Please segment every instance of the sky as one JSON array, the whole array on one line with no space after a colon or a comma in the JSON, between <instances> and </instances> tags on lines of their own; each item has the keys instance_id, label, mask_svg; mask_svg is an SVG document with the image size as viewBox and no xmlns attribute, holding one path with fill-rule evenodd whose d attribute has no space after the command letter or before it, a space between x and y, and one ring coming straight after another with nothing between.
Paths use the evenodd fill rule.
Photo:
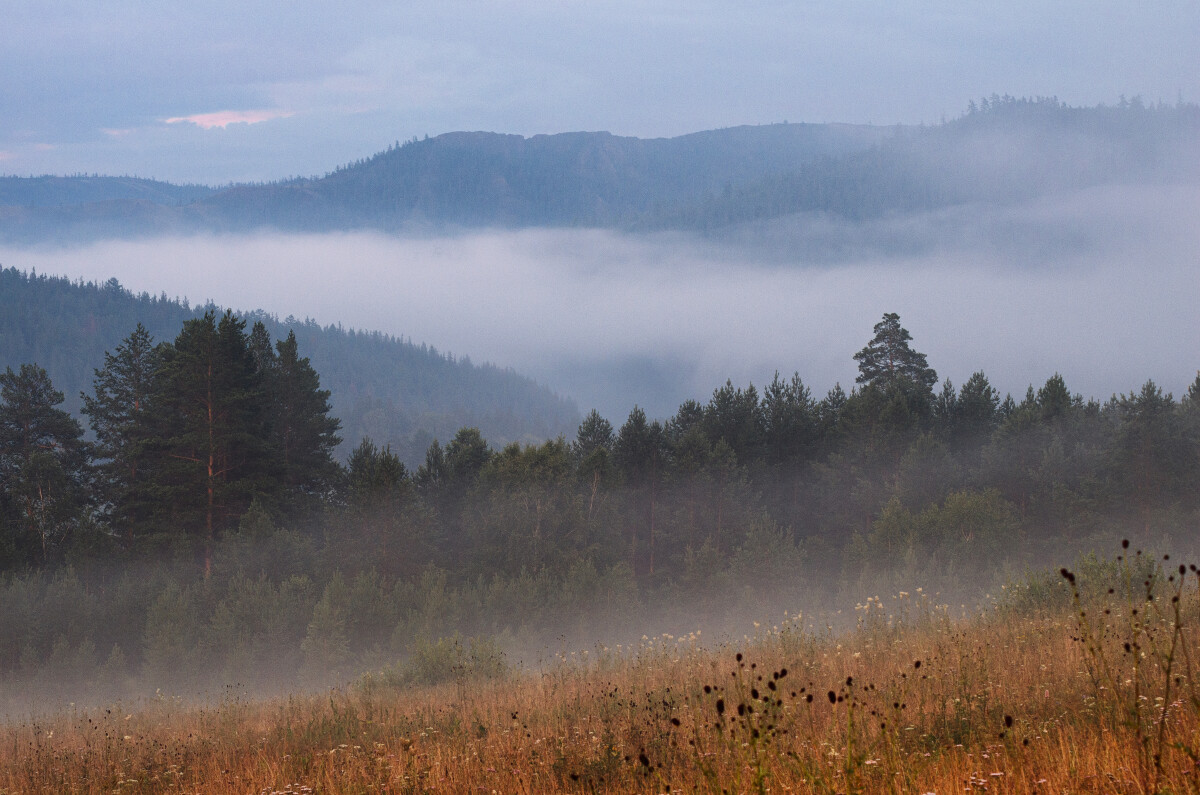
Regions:
<instances>
[{"instance_id":1,"label":"sky","mask_svg":"<svg viewBox=\"0 0 1200 795\"><path fill-rule=\"evenodd\" d=\"M1199 100L1195 79L1200 72L1200 4L1192 0L1055 0L829 0L729 3L536 0L350 0L337 4L316 0L263 3L228 0L152 3L141 0L5 0L0 37L0 174L98 173L215 184L319 174L415 136L467 129L527 134L596 129L634 136L669 136L732 125L780 122L934 123L962 112L970 99L992 94L1056 96L1071 104L1115 103L1121 95L1167 102Z\"/></svg>"}]
</instances>

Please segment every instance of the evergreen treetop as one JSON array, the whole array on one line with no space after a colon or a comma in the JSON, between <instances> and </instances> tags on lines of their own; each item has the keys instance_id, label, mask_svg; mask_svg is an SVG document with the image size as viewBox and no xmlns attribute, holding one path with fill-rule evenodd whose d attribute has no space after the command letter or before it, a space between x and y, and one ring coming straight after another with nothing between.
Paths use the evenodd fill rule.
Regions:
<instances>
[{"instance_id":1,"label":"evergreen treetop","mask_svg":"<svg viewBox=\"0 0 1200 795\"><path fill-rule=\"evenodd\" d=\"M937 372L927 364L926 355L912 349L909 344L912 339L911 333L900 325L899 315L895 313L886 313L881 321L874 326L874 338L853 357L859 364L859 374L856 378L857 383L885 389L903 378L920 385L931 391L937 380Z\"/></svg>"}]
</instances>

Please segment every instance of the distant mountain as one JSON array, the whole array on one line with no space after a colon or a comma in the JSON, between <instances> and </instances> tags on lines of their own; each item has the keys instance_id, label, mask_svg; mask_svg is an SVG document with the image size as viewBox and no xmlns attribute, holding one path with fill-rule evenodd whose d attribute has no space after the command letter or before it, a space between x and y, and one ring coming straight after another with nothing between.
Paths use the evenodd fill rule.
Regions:
<instances>
[{"instance_id":1,"label":"distant mountain","mask_svg":"<svg viewBox=\"0 0 1200 795\"><path fill-rule=\"evenodd\" d=\"M78 175L65 177L55 176L21 177L0 175L0 206L33 207L41 208L77 205L115 200L138 200L168 206L187 204L214 194L218 189L200 185L177 185L153 180L130 177L110 177Z\"/></svg>"},{"instance_id":2,"label":"distant mountain","mask_svg":"<svg viewBox=\"0 0 1200 795\"><path fill-rule=\"evenodd\" d=\"M0 206L0 240L19 242L213 231L241 231L264 228L311 232L363 228L391 230L413 225L469 227L488 226L619 226L632 224L653 210L690 201L775 173L790 171L814 160L864 150L893 134L890 128L851 125L775 124L729 128L666 139L641 139L601 133L568 133L530 137L480 132L457 132L404 143L319 178L290 180L283 183L233 186L180 208L131 197L56 207Z\"/></svg>"},{"instance_id":3,"label":"distant mountain","mask_svg":"<svg viewBox=\"0 0 1200 795\"><path fill-rule=\"evenodd\" d=\"M88 242L93 240L193 233L203 230L189 207L173 207L146 200L109 199L103 201L47 207L37 206L0 206L0 242L23 244Z\"/></svg>"},{"instance_id":4,"label":"distant mountain","mask_svg":"<svg viewBox=\"0 0 1200 795\"><path fill-rule=\"evenodd\" d=\"M880 127L831 124L782 124L728 128L667 139L641 139L585 132L525 137L481 132L458 132L407 142L318 178L228 187L179 207L147 197L120 196L77 204L0 206L0 240L31 242L158 234L267 229L306 231L370 229L578 226L629 229L719 230L796 213L819 213L856 220L975 203L1002 203L1096 185L1200 180L1200 106L1148 106L1128 101L1114 107L1072 108L1053 99L991 97L957 119L932 127Z\"/></svg>"},{"instance_id":5,"label":"distant mountain","mask_svg":"<svg viewBox=\"0 0 1200 795\"><path fill-rule=\"evenodd\" d=\"M343 456L366 435L380 445L388 444L409 464L419 463L434 437L447 442L461 426L475 426L497 448L510 441L532 442L575 433L580 417L575 404L516 372L445 355L435 349L374 332L352 331L289 318L282 321L260 312L237 313L251 323L261 319L275 340L295 330L301 356L307 356L331 395L333 414L342 420ZM134 295L112 280L104 284L73 282L65 278L29 275L7 267L0 274L0 370L33 361L45 368L66 399L65 408L76 413L81 406L80 391L92 391L94 369L104 366L104 352L113 351L140 321L158 341L174 341L186 319L198 316L206 309L163 296Z\"/></svg>"},{"instance_id":6,"label":"distant mountain","mask_svg":"<svg viewBox=\"0 0 1200 795\"><path fill-rule=\"evenodd\" d=\"M1114 107L1072 108L1051 99L1027 100L999 96L972 108L964 117L934 127L905 129L875 147L836 158L823 158L792 171L773 174L724 192L648 215L641 225L653 229L721 229L749 222L802 213L817 213L856 221L970 204L1009 204L1059 192L1105 185L1200 183L1200 106L1147 107L1135 102Z\"/></svg>"},{"instance_id":7,"label":"distant mountain","mask_svg":"<svg viewBox=\"0 0 1200 795\"><path fill-rule=\"evenodd\" d=\"M73 176L64 177L50 176L26 177L0 176L0 240L22 243L59 242L164 234L191 228L182 207L215 194L218 189L199 185L181 185L128 177Z\"/></svg>"},{"instance_id":8,"label":"distant mountain","mask_svg":"<svg viewBox=\"0 0 1200 795\"><path fill-rule=\"evenodd\" d=\"M632 223L653 209L715 194L727 187L798 168L815 160L868 149L890 133L882 128L847 125L776 124L705 132L668 139L642 139L584 132L524 137L480 132L457 132L403 144L318 179L294 181L280 185L235 187L200 202L194 208L198 215L227 229L261 225L290 229L394 228L413 223L465 226L619 226Z\"/></svg>"}]
</instances>

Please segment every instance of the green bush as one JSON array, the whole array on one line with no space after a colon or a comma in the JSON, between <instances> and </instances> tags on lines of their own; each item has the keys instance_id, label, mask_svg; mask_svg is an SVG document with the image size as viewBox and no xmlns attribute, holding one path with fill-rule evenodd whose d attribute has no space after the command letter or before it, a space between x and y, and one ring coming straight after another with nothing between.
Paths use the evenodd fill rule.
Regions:
<instances>
[{"instance_id":1,"label":"green bush","mask_svg":"<svg viewBox=\"0 0 1200 795\"><path fill-rule=\"evenodd\" d=\"M453 681L459 683L505 679L510 673L510 667L504 654L493 639L485 638L470 638L465 641L457 634L448 638L442 637L434 641L417 640L408 659L387 668L376 675L368 675L359 682L361 686L370 687L376 684L399 687L435 685Z\"/></svg>"}]
</instances>

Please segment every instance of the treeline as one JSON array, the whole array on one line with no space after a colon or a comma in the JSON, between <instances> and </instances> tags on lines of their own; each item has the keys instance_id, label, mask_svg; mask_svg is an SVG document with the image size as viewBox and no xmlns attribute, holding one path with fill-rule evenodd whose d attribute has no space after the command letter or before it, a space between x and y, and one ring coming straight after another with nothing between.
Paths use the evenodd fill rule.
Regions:
<instances>
[{"instance_id":1,"label":"treeline","mask_svg":"<svg viewBox=\"0 0 1200 795\"><path fill-rule=\"evenodd\" d=\"M798 374L757 387L720 386L707 402L688 401L663 423L634 408L618 428L592 411L572 438L493 448L474 427L429 446L422 465L410 469L387 447L362 439L343 468L332 465L327 454L336 430L311 371L284 340L264 367L261 331L244 333L233 316L194 319L162 353L151 401L170 408L150 440L130 448L147 454L140 499L125 497L130 470L97 427L99 465L91 476L108 498L93 499L52 555L37 535L19 535L23 494L5 474L5 537L23 537L27 552L0 591L4 637L16 639L0 658L0 676L34 690L59 675L83 682L201 684L315 681L386 664L453 634L494 636L529 648L562 637L590 640L651 622L671 631L834 603L921 585L977 595L1024 571L1130 536L1147 545L1194 546L1200 493L1200 375L1180 401L1149 382L1129 394L1085 402L1056 374L1018 400L998 393L981 371L959 387L939 379L895 314L888 314L859 354L856 386L815 397ZM255 395L257 420L229 441L247 445L244 470L227 469L213 499L193 453L202 433L179 424L186 400L161 397L190 383L192 338L221 340L223 333L252 386L228 394ZM306 465L286 469L277 387L266 374L286 361L300 373L305 410L287 412L291 419L309 418ZM104 378L129 354L136 332L98 374L88 417L113 389ZM11 383L37 374L6 373L0 415L12 415ZM61 444L64 471L79 453L75 441Z\"/></svg>"},{"instance_id":2,"label":"treeline","mask_svg":"<svg viewBox=\"0 0 1200 795\"><path fill-rule=\"evenodd\" d=\"M499 443L536 440L572 432L580 416L574 403L514 371L451 356L428 346L374 332L349 330L290 317L282 320L262 312L241 313L250 323L261 322L273 339L284 339L292 332L330 393L330 403L343 428L342 436L350 441L337 450L340 461L364 435L391 447L404 461L416 465L433 438L449 438L460 426L476 427ZM62 408L76 415L82 407L81 393L91 390L93 371L139 322L156 340L172 339L186 320L197 318L210 308L161 295L134 294L112 279L102 284L0 268L0 369L37 362L67 398Z\"/></svg>"}]
</instances>

